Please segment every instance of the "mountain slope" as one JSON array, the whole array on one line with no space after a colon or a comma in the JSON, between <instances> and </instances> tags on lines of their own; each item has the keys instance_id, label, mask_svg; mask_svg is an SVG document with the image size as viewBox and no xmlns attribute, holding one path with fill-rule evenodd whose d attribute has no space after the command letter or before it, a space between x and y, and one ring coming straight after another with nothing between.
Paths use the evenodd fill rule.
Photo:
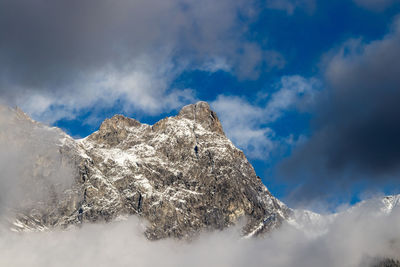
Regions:
<instances>
[{"instance_id":1,"label":"mountain slope","mask_svg":"<svg viewBox=\"0 0 400 267\"><path fill-rule=\"evenodd\" d=\"M177 116L165 118L153 125L142 124L135 120L118 115L104 121L98 131L83 139L77 141L63 133L57 145L62 158L71 163L76 172L72 186L50 201L40 203L40 208L33 204L27 209L18 211L17 219L12 223L16 231L43 229L93 222L111 221L129 215L136 214L149 222L145 235L150 239L158 239L167 237L184 238L206 229L223 229L234 224L241 218L248 220L242 231L246 235L257 235L271 230L279 226L291 214L291 210L273 196L262 183L241 150L237 149L225 135L217 116L204 101L183 107Z\"/></svg>"}]
</instances>

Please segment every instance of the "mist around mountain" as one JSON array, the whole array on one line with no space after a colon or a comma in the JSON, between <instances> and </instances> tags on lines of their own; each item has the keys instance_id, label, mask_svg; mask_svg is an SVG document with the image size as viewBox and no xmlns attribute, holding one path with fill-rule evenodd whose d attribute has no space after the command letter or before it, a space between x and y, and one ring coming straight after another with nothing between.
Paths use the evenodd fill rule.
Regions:
<instances>
[{"instance_id":1,"label":"mist around mountain","mask_svg":"<svg viewBox=\"0 0 400 267\"><path fill-rule=\"evenodd\" d=\"M30 233L11 233L7 230L3 229L1 233L0 251L0 264L4 266L123 266L131 265L150 266L271 266L370 266L376 263L377 258L394 258L398 256L399 245L398 238L400 217L398 212L394 212L389 215L373 215L373 209L366 209L361 212L348 213L342 216L329 226L324 233L317 235L309 235L312 230L312 225L308 231L299 230L289 224L285 224L280 228L261 238L244 239L240 237L240 226L232 227L223 231L205 232L193 241L182 241L170 239L165 239L158 241L149 241L143 234L145 223L134 216L122 221L105 224L86 224L81 227L76 227L66 230L58 230Z\"/></svg>"},{"instance_id":2,"label":"mist around mountain","mask_svg":"<svg viewBox=\"0 0 400 267\"><path fill-rule=\"evenodd\" d=\"M33 210L41 212L44 205L52 204L45 209L49 218L58 208L59 201L75 182L76 172L74 163L60 154L61 141L68 137L60 130L34 122L21 111L2 107L0 117L0 159L1 164L0 185L1 191L0 266L137 266L275 266L279 267L296 266L396 266L400 248L400 221L399 196L377 197L363 202L334 214L319 214L304 210L293 210L290 216L285 219L279 227L257 237L243 237L243 228L249 221L239 216L233 225L219 229L200 229L200 233L190 239L164 238L157 241L151 241L143 234L150 225L145 216L135 215L118 217L109 222L99 221L95 223L73 223L64 227L44 228L36 227L17 230L14 217L23 210L28 214Z\"/></svg>"}]
</instances>

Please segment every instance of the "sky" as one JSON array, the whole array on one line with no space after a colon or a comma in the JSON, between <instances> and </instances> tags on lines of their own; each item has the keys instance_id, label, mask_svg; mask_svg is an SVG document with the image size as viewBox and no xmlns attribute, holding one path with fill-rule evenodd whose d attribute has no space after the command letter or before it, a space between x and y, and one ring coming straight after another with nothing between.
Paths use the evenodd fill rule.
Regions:
<instances>
[{"instance_id":1,"label":"sky","mask_svg":"<svg viewBox=\"0 0 400 267\"><path fill-rule=\"evenodd\" d=\"M201 0L69 0L0 0L0 103L9 106L19 106L36 120L59 127L75 138L85 137L97 129L103 120L117 113L151 124L166 116L176 115L182 106L201 100L207 101L220 118L226 134L246 155L270 191L291 206L304 206L318 210L318 203L328 203L332 209L348 202L353 203L372 195L400 193L398 179L400 172L400 87L400 0L344 0L330 1L308 0Z\"/></svg>"}]
</instances>

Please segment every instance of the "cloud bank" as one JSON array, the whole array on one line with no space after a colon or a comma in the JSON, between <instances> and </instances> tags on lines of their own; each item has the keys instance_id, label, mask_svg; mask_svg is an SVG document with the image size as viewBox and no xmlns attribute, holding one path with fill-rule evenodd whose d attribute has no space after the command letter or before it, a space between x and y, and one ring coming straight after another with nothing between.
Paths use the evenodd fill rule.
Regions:
<instances>
[{"instance_id":1,"label":"cloud bank","mask_svg":"<svg viewBox=\"0 0 400 267\"><path fill-rule=\"evenodd\" d=\"M238 228L233 228L220 232L204 233L198 238L191 242L171 240L166 240L151 242L145 239L142 233L143 229L143 223L132 217L125 221L109 224L89 225L64 231L18 234L2 231L0 242L0 264L4 266L93 266L213 266L217 267L262 266L287 267L291 266L308 267L321 266L334 267L339 266L348 267L369 266L378 257L398 257L400 246L399 239L400 215L398 211L386 216L375 215L370 207L365 207L356 212L340 215L327 229L324 234L313 236L287 225L263 238L257 239L240 239Z\"/></svg>"},{"instance_id":2,"label":"cloud bank","mask_svg":"<svg viewBox=\"0 0 400 267\"><path fill-rule=\"evenodd\" d=\"M72 163L64 158L60 153L58 145L63 135L59 129L51 128L38 124L32 121L20 110L15 111L0 105L0 214L0 218L5 217L11 214L16 210L22 210L34 208L41 208L39 203L52 203L51 199L62 194L64 190L71 187L75 174L73 170Z\"/></svg>"},{"instance_id":3,"label":"cloud bank","mask_svg":"<svg viewBox=\"0 0 400 267\"><path fill-rule=\"evenodd\" d=\"M314 134L306 144L298 149L291 158L283 164L282 168L284 176L291 181L303 181L293 194L293 200L310 199L328 195L333 196L334 192L347 192L354 184L364 182L372 186L390 184L390 182L397 181L400 173L400 154L399 150L400 122L400 107L398 103L400 99L400 22L397 18L388 34L379 40L367 42L357 39L350 40L345 43L337 50L327 55L324 62L324 78L329 89L318 100L317 116L314 122Z\"/></svg>"},{"instance_id":4,"label":"cloud bank","mask_svg":"<svg viewBox=\"0 0 400 267\"><path fill-rule=\"evenodd\" d=\"M34 1L24 0L18 1L0 0L0 67L2 71L0 75L0 99L11 106L17 104L37 119L53 122L62 118L72 119L84 109L108 108L119 101L125 111L139 111L149 114L157 114L174 109L194 100L197 96L190 88L178 90L170 87L172 80L185 70L199 69L212 72L220 70L229 71L243 78L257 78L261 70L284 66L284 60L279 53L271 49L266 49L246 37L249 26L258 14L258 1L227 1L159 0L75 1Z\"/></svg>"}]
</instances>

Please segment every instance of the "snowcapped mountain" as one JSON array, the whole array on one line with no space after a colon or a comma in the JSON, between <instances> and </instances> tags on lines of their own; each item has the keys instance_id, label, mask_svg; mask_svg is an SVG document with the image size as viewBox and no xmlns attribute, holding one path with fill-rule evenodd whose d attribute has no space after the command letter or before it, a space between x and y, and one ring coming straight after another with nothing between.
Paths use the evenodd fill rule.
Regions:
<instances>
[{"instance_id":1,"label":"snowcapped mountain","mask_svg":"<svg viewBox=\"0 0 400 267\"><path fill-rule=\"evenodd\" d=\"M273 196L263 184L241 150L235 147L225 135L218 118L205 101L183 107L177 116L165 118L153 125L142 124L136 120L117 115L104 121L98 131L83 139L76 140L54 127L48 127L32 120L20 110L7 109L9 118L0 115L1 124L7 126L0 129L0 141L34 151L34 155L23 164L25 174L12 173L23 179L22 183L29 185L29 191L40 192L40 198L24 195L20 204L12 207L15 216L10 220L13 231L37 231L55 228L64 228L85 223L106 222L123 219L130 215L137 215L147 222L146 236L150 239L158 239L167 237L187 238L203 230L223 229L235 224L241 219L245 219L243 234L248 237L266 233L286 223L310 236L321 236L341 216L347 214L375 213L379 215L389 215L400 206L400 195L366 200L340 213L324 215L305 210L292 210ZM70 181L64 181L67 173L72 177Z\"/></svg>"},{"instance_id":2,"label":"snowcapped mountain","mask_svg":"<svg viewBox=\"0 0 400 267\"><path fill-rule=\"evenodd\" d=\"M291 210L271 194L263 184L241 150L235 147L225 135L217 116L204 101L183 107L177 116L165 118L153 125L142 124L136 120L117 115L104 121L98 131L83 139L76 140L57 129L47 127L33 121L20 111L16 121L32 126L57 132L58 140L53 142L58 148L61 161L72 166L74 173L74 180L71 186L59 194L51 194L53 197L39 203L33 203L17 211L16 219L11 223L15 231L38 230L75 225L92 222L112 221L134 214L143 218L149 223L145 234L150 239L158 239L168 237L182 238L190 236L202 230L213 229L223 229L236 223L243 217L247 221L243 229L243 235L252 236L267 232L281 225L291 215Z\"/></svg>"}]
</instances>

